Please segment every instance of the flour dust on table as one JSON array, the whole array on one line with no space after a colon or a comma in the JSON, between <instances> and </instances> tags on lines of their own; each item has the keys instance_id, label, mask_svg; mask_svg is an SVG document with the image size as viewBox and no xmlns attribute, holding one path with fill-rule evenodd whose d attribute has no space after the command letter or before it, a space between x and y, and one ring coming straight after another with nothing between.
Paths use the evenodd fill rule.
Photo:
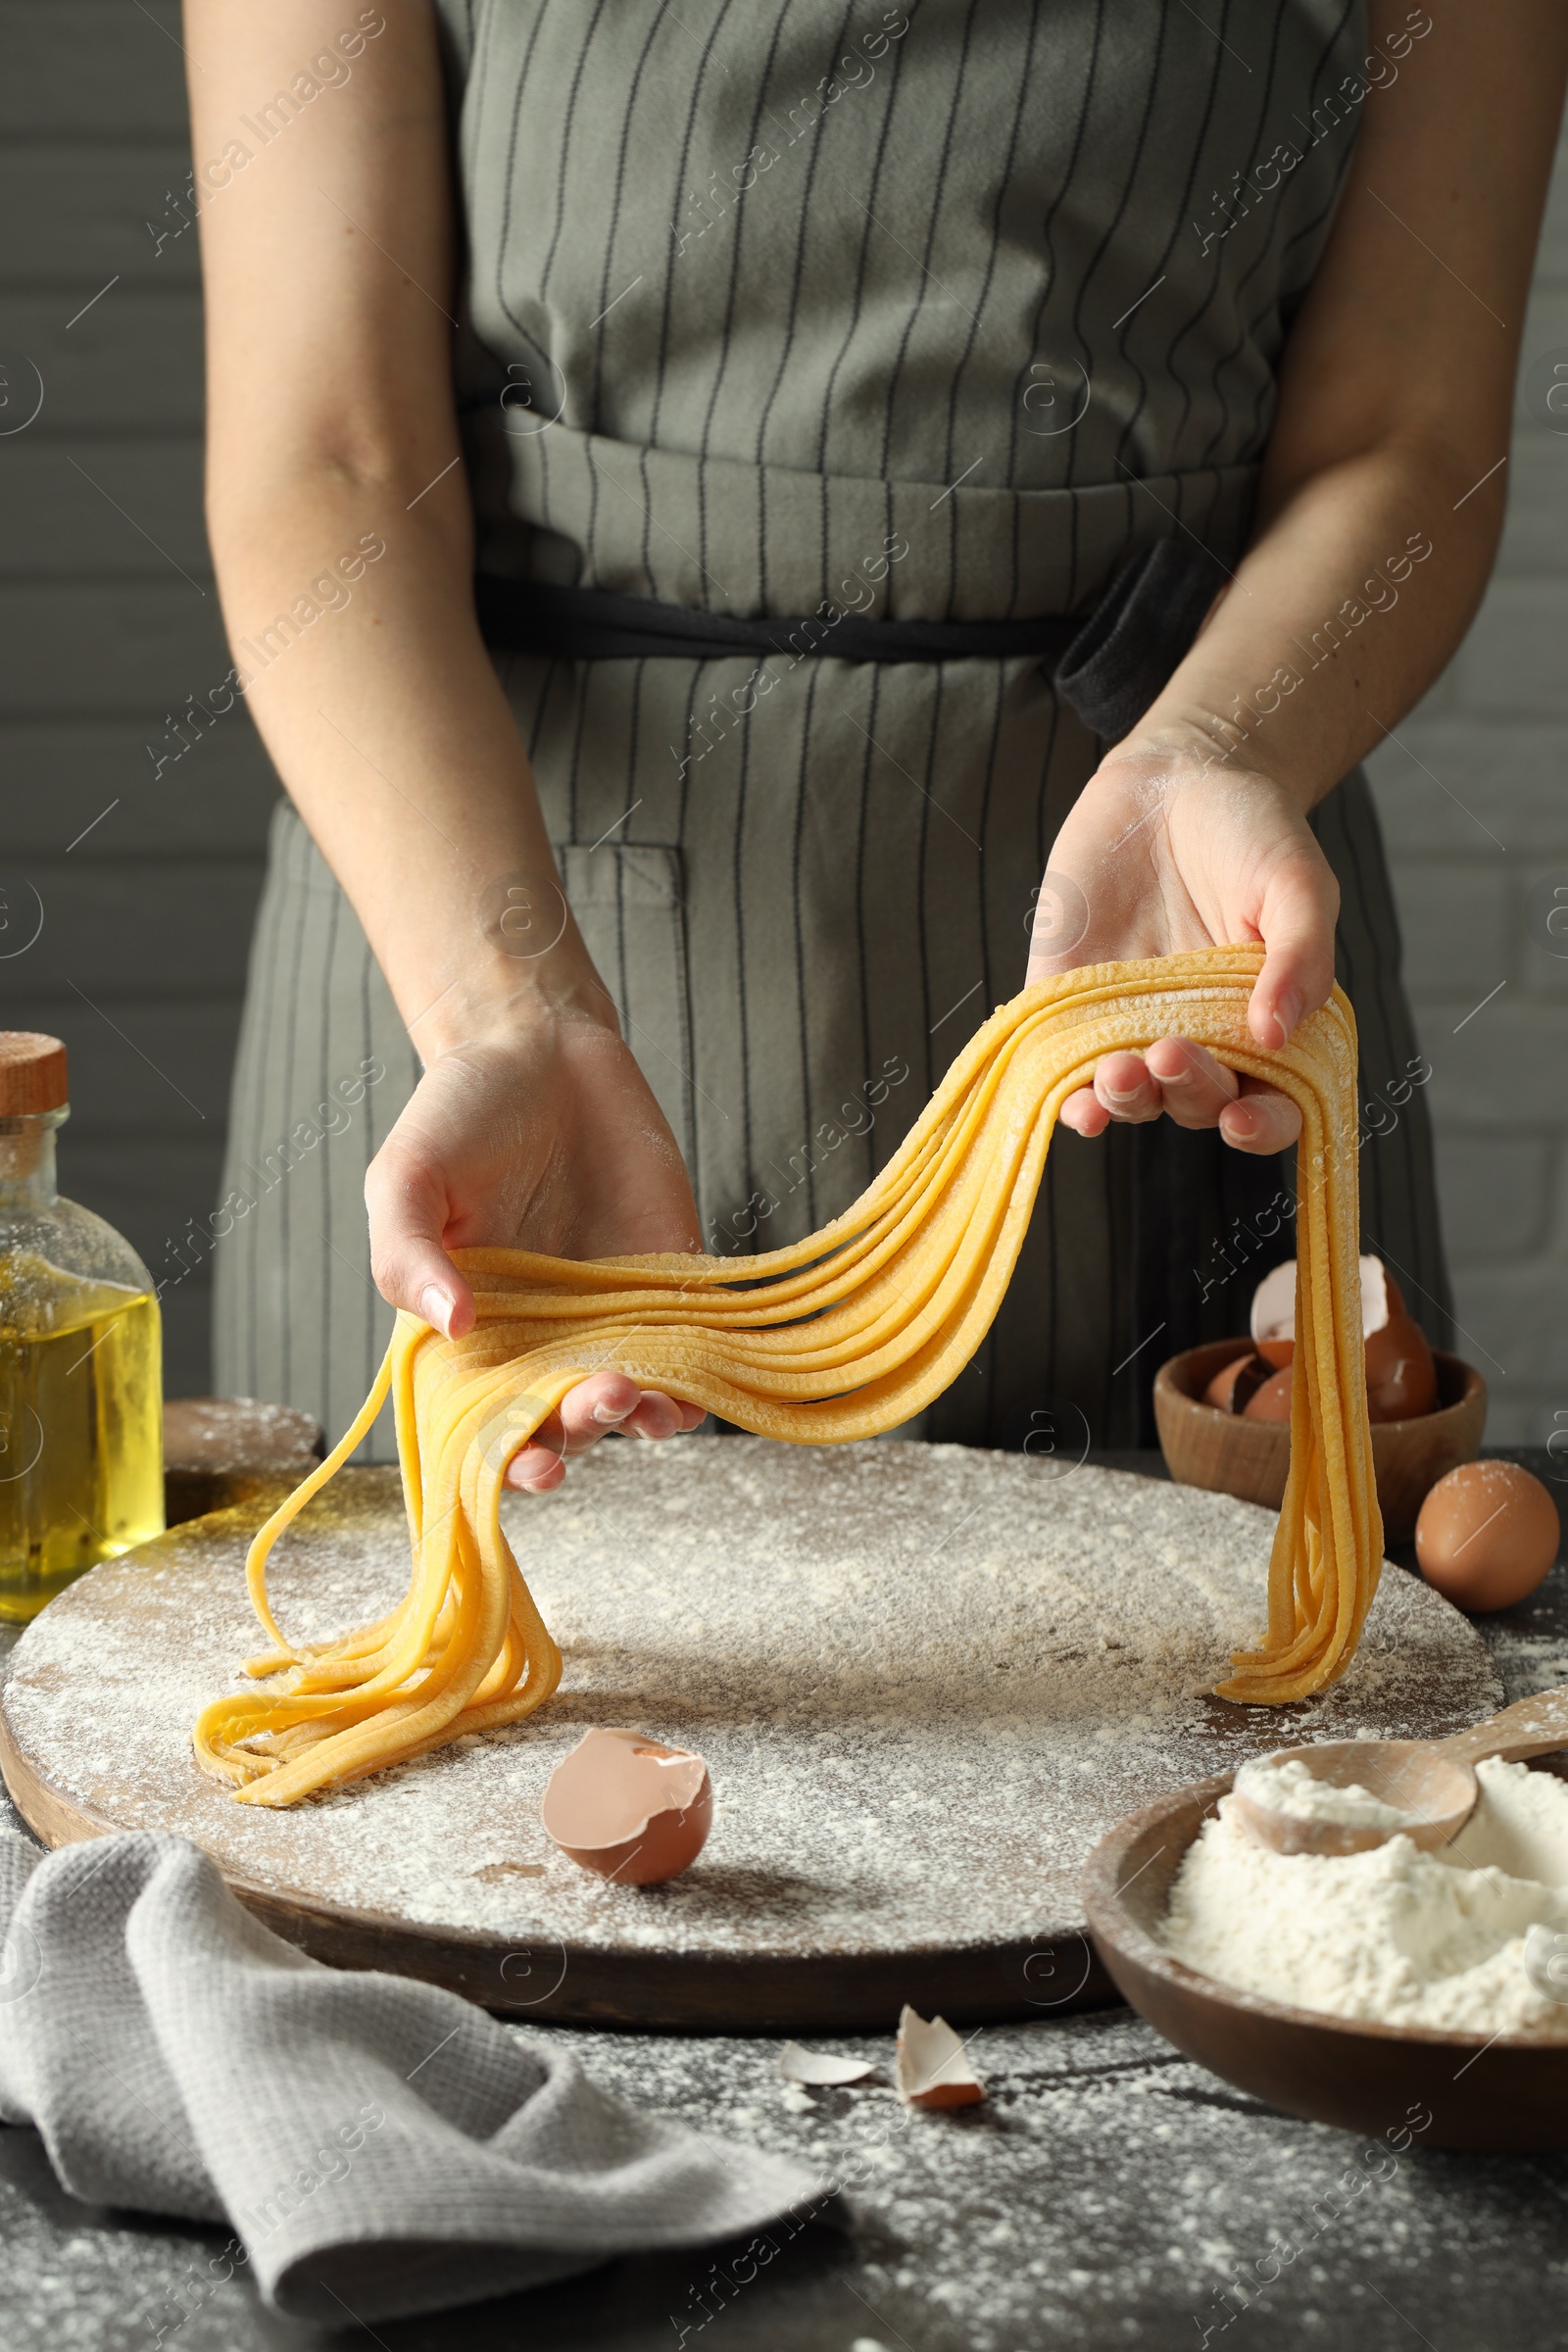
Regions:
<instances>
[{"instance_id":1,"label":"flour dust on table","mask_svg":"<svg viewBox=\"0 0 1568 2352\"><path fill-rule=\"evenodd\" d=\"M19 1645L3 1702L10 1738L33 1771L98 1820L190 1835L236 1880L328 1904L502 1938L554 1937L568 1949L789 1957L978 1949L1082 1927L1078 1879L1086 1853L1113 1821L1176 1785L1310 1737L1443 1735L1494 1707L1499 1686L1475 1630L1414 1577L1387 1569L1354 1665L1332 1690L1290 1709L1240 1708L1210 1695L1217 1669L1261 1627L1273 1514L1229 1498L1086 1466L1064 1475L1026 1456L893 1442L816 1449L699 1436L657 1447L613 1441L583 1459L556 1494L509 1500L507 1529L567 1658L561 1693L540 1715L280 1813L241 1805L198 1770L188 1745L191 1714L252 1643L242 1566L246 1542L270 1498L176 1530L64 1595ZM545 1781L586 1727L626 1724L707 1757L716 1799L711 1838L692 1870L656 1890L607 1886L557 1853L538 1817ZM395 1473L347 1472L278 1547L272 1577L279 1621L294 1638L318 1642L384 1609L406 1581L407 1538Z\"/></svg>"}]
</instances>

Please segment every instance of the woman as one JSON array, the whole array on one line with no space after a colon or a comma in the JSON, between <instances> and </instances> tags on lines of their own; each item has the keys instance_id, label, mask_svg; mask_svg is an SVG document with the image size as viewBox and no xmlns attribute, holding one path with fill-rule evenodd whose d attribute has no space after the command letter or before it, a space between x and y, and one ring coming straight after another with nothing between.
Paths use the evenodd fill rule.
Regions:
<instances>
[{"instance_id":1,"label":"woman","mask_svg":"<svg viewBox=\"0 0 1568 2352\"><path fill-rule=\"evenodd\" d=\"M1445 665L1478 603L1498 535L1516 345L1563 85L1568 27L1548 0L1479 13L1267 0L1196 14L1156 5L698 0L381 0L348 26L305 0L186 0L210 338L210 527L237 673L284 784L238 1065L219 1298L219 1381L348 1421L399 1305L461 1333L473 1308L450 1248L494 1242L570 1255L775 1246L820 1225L862 1190L983 1015L1031 971L1242 939L1266 944L1250 1028L1273 1046L1343 978L1360 1022L1362 1094L1402 1113L1363 1153L1363 1225L1439 1339L1446 1297L1415 1043L1398 986L1396 923L1360 760ZM1289 1249L1291 1103L1174 1040L1109 1058L1067 1106L1026 1250L994 1335L921 1434L1011 1445L1144 1438L1149 1373L1169 1348L1238 1325L1256 1272ZM608 1370L582 1384L510 1475L538 1489L607 1428L665 1436L696 1415ZM1150 675L1076 710L1051 665L1096 607L1098 636L1173 646ZM315 1112L360 1067L381 1069L347 1125Z\"/></svg>"}]
</instances>

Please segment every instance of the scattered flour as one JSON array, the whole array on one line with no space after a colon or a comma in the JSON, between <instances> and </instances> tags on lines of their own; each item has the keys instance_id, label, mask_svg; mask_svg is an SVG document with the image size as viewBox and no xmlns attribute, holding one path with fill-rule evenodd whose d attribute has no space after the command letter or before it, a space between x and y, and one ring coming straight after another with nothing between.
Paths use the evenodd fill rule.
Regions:
<instances>
[{"instance_id":1,"label":"scattered flour","mask_svg":"<svg viewBox=\"0 0 1568 2352\"><path fill-rule=\"evenodd\" d=\"M1260 1805L1296 1819L1309 1819L1349 1826L1398 1830L1412 1818L1408 1813L1382 1800L1358 1784L1337 1786L1314 1778L1305 1762L1298 1758L1275 1759L1261 1758L1245 1765L1237 1776L1236 1787Z\"/></svg>"},{"instance_id":2,"label":"scattered flour","mask_svg":"<svg viewBox=\"0 0 1568 2352\"><path fill-rule=\"evenodd\" d=\"M1568 2001L1553 1998L1527 1970L1525 1943L1531 1928L1568 1931L1568 1786L1550 1773L1491 1759L1477 1766L1482 1797L1459 1838L1431 1854L1401 1835L1365 1853L1342 1857L1277 1854L1253 1838L1227 1805L1202 1828L1176 1879L1159 1938L1170 1952L1197 1970L1276 2001L1346 2017L1466 2034L1523 2032L1568 2040Z\"/></svg>"},{"instance_id":3,"label":"scattered flour","mask_svg":"<svg viewBox=\"0 0 1568 2352\"><path fill-rule=\"evenodd\" d=\"M1352 1668L1319 1697L1285 1710L1235 1707L1210 1696L1231 1648L1255 1640L1264 1618L1273 1513L1230 1498L1086 1465L1062 1477L1029 1456L895 1441L811 1448L697 1435L660 1447L616 1440L585 1456L555 1494L508 1497L503 1518L566 1664L560 1692L535 1718L425 1756L285 1813L240 1803L194 1766L189 1725L260 1644L243 1579L246 1543L265 1501L184 1526L73 1586L22 1637L5 1691L6 1722L21 1750L54 1786L105 1821L191 1836L233 1876L271 1891L529 1947L546 1989L573 1952L709 1952L790 1962L835 1953L995 1947L1082 1930L1080 1877L1086 1853L1115 1820L1166 1792L1282 1743L1455 1731L1500 1704L1501 1688L1475 1629L1417 1577L1386 1571ZM716 1793L713 1833L694 1868L662 1888L612 1887L555 1851L538 1817L549 1773L590 1726L627 1725L707 1757ZM277 1545L269 1577L282 1628L316 1641L381 1613L405 1587L409 1545L395 1470L345 1471Z\"/></svg>"}]
</instances>

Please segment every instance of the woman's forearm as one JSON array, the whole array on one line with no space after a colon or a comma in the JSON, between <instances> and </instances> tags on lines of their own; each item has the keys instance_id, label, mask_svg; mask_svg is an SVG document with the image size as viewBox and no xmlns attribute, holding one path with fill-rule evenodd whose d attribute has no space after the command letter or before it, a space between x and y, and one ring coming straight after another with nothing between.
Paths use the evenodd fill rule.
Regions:
<instances>
[{"instance_id":1,"label":"woman's forearm","mask_svg":"<svg viewBox=\"0 0 1568 2352\"><path fill-rule=\"evenodd\" d=\"M334 65L334 82L201 207L208 337L208 519L224 614L245 696L284 783L350 898L425 1061L456 1043L566 1004L613 1023L562 900L522 744L478 633L471 601L472 526L451 380L457 268L442 75L432 9L399 3L367 11ZM186 0L192 113L199 152L243 152L233 135L323 42L317 0Z\"/></svg>"},{"instance_id":2,"label":"woman's forearm","mask_svg":"<svg viewBox=\"0 0 1568 2352\"><path fill-rule=\"evenodd\" d=\"M1476 492L1446 454L1393 442L1329 466L1298 484L1261 531L1219 599L1200 637L1136 733L1136 749L1163 746L1268 774L1308 809L1385 735L1440 672L1463 637L1483 590L1494 549L1498 518L1492 483Z\"/></svg>"},{"instance_id":3,"label":"woman's forearm","mask_svg":"<svg viewBox=\"0 0 1568 2352\"><path fill-rule=\"evenodd\" d=\"M461 467L432 490L404 478L346 480L342 466L320 466L216 500L212 535L230 641L247 701L286 787L351 900L423 1058L477 1032L568 1004L612 1019L565 908L522 744L472 617L466 496Z\"/></svg>"},{"instance_id":4,"label":"woman's forearm","mask_svg":"<svg viewBox=\"0 0 1568 2352\"><path fill-rule=\"evenodd\" d=\"M1400 61L1398 74L1366 91L1345 191L1325 252L1285 345L1276 416L1261 475L1255 540L1190 655L1136 735L1141 752L1182 750L1270 776L1306 808L1332 788L1423 693L1457 648L1485 587L1502 519L1515 365L1568 67L1568 15L1557 0L1498 0L1493 9L1408 10L1404 0L1368 0L1368 44Z\"/></svg>"}]
</instances>

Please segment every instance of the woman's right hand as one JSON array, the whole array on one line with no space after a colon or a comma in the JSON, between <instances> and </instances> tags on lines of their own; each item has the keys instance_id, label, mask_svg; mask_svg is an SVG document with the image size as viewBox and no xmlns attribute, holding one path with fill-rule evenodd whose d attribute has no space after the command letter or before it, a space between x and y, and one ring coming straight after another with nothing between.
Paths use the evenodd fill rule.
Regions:
<instances>
[{"instance_id":1,"label":"woman's right hand","mask_svg":"<svg viewBox=\"0 0 1568 2352\"><path fill-rule=\"evenodd\" d=\"M464 1247L508 1247L572 1259L700 1250L697 1204L675 1141L632 1054L614 1029L577 1009L543 1014L449 1048L433 1060L366 1175L372 1270L383 1297L453 1338L471 1330L476 1315L472 1291L447 1252ZM576 1387L507 1468L507 1484L539 1493L561 1484L566 1459L614 1430L656 1440L697 1427L704 1413L614 1371L603 1371Z\"/></svg>"}]
</instances>

